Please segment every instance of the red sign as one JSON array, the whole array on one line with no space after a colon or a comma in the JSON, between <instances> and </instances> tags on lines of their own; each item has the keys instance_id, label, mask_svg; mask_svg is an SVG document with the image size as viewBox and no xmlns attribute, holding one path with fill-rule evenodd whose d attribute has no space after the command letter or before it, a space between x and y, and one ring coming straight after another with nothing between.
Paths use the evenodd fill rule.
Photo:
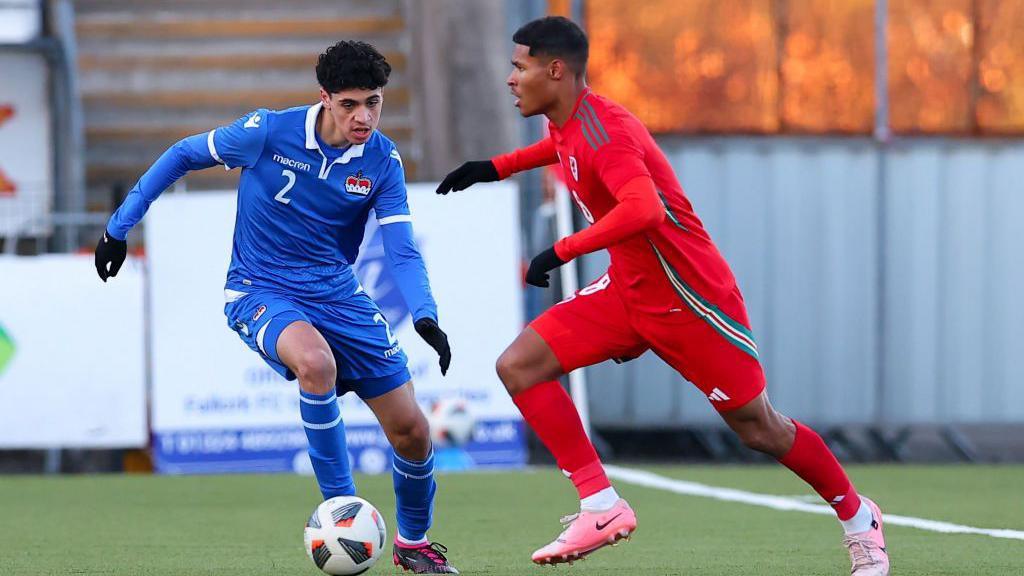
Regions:
<instances>
[{"instance_id":1,"label":"red sign","mask_svg":"<svg viewBox=\"0 0 1024 576\"><path fill-rule=\"evenodd\" d=\"M13 181L8 178L4 173L2 169L0 169L0 197L9 196L14 196L17 190Z\"/></svg>"},{"instance_id":2,"label":"red sign","mask_svg":"<svg viewBox=\"0 0 1024 576\"><path fill-rule=\"evenodd\" d=\"M13 196L16 192L16 188L14 183L0 168L0 196ZM6 121L14 116L14 106L7 104L0 104L0 126L1 128Z\"/></svg>"}]
</instances>

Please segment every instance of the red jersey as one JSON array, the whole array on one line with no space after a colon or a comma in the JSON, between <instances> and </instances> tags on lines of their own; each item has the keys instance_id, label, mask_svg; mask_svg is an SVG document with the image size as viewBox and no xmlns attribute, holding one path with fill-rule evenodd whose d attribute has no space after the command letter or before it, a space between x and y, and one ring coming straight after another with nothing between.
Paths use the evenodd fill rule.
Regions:
<instances>
[{"instance_id":1,"label":"red jersey","mask_svg":"<svg viewBox=\"0 0 1024 576\"><path fill-rule=\"evenodd\" d=\"M642 123L622 107L585 89L581 94L568 121L561 127L549 124L550 136L534 145L491 159L501 179L515 172L558 162L563 168L566 186L591 226L557 242L553 250L565 261L603 248L612 256L608 274L542 314L529 325L552 349L564 372L606 360L634 358L650 348L699 388L720 411L741 407L765 390L764 377L743 301L731 271L695 214L668 161Z\"/></svg>"},{"instance_id":2,"label":"red jersey","mask_svg":"<svg viewBox=\"0 0 1024 576\"><path fill-rule=\"evenodd\" d=\"M700 315L729 296L737 286L729 267L710 238L685 195L669 162L643 124L623 107L586 89L581 94L568 122L561 128L549 122L550 137L527 149L494 160L503 178L513 171L557 161L562 165L566 185L585 218L591 223L601 222L622 200L616 195L637 177L649 177L654 183L664 215L660 224L612 245L600 246L608 249L611 259L609 273L633 310L660 314L678 307L680 297ZM560 241L555 249L563 258L579 256L572 249L575 238L588 232L583 231ZM549 156L552 146L557 156Z\"/></svg>"}]
</instances>

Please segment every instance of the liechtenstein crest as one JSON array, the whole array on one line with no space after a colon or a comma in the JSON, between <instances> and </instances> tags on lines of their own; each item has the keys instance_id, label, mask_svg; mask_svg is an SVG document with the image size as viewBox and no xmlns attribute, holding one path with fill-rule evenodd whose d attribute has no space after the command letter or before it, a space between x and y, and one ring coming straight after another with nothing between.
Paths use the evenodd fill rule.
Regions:
<instances>
[{"instance_id":1,"label":"liechtenstein crest","mask_svg":"<svg viewBox=\"0 0 1024 576\"><path fill-rule=\"evenodd\" d=\"M577 161L574 156L569 156L569 164L570 170L574 179L578 182L579 181L578 174L578 168Z\"/></svg>"},{"instance_id":2,"label":"liechtenstein crest","mask_svg":"<svg viewBox=\"0 0 1024 576\"><path fill-rule=\"evenodd\" d=\"M369 194L373 184L371 180L363 175L361 170L354 175L350 175L346 178L345 185L346 191L349 193L365 196Z\"/></svg>"}]
</instances>

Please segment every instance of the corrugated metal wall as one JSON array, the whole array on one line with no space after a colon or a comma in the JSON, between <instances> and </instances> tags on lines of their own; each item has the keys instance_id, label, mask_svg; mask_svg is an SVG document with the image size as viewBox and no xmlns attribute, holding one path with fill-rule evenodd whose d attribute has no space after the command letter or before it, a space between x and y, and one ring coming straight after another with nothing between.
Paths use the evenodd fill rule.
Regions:
<instances>
[{"instance_id":1,"label":"corrugated metal wall","mask_svg":"<svg viewBox=\"0 0 1024 576\"><path fill-rule=\"evenodd\" d=\"M814 423L1024 422L1024 240L1024 142L918 140L896 143L882 155L873 141L852 139L729 139L668 140L662 143L699 215L734 269L747 302L774 404L787 413ZM705 398L653 355L622 366L608 364L588 371L592 419L596 425L640 427L704 424L719 421ZM590 257L583 266L587 277L596 277L607 263L603 255Z\"/></svg>"}]
</instances>

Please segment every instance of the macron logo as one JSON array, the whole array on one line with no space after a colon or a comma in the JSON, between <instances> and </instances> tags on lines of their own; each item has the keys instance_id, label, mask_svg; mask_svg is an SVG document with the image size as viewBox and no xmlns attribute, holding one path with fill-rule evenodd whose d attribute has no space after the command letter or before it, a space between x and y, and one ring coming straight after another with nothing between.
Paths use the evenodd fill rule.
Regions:
<instances>
[{"instance_id":1,"label":"macron logo","mask_svg":"<svg viewBox=\"0 0 1024 576\"><path fill-rule=\"evenodd\" d=\"M273 159L275 161L286 166L305 171L311 171L311 165L307 163L299 162L286 157L284 157L278 154L274 154Z\"/></svg>"},{"instance_id":2,"label":"macron logo","mask_svg":"<svg viewBox=\"0 0 1024 576\"><path fill-rule=\"evenodd\" d=\"M259 122L261 121L261 117L259 113L254 113L245 123L243 128L259 128Z\"/></svg>"}]
</instances>

